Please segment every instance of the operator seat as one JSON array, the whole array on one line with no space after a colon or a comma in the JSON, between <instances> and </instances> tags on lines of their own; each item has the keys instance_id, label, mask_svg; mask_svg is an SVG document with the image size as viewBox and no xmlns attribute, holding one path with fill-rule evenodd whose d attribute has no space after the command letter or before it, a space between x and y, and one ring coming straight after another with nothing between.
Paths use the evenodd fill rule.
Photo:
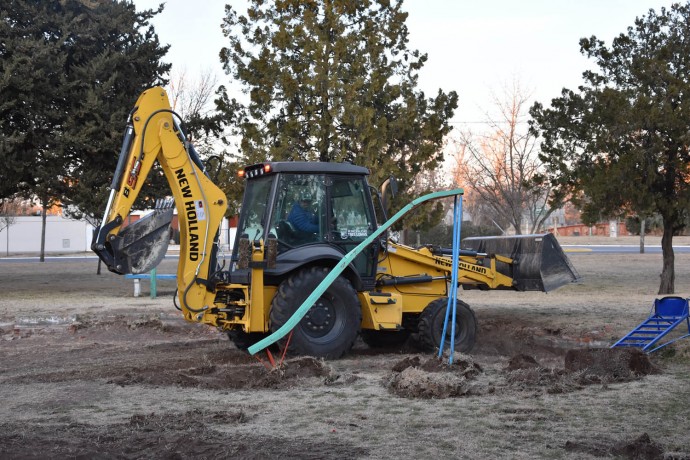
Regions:
<instances>
[{"instance_id":1,"label":"operator seat","mask_svg":"<svg viewBox=\"0 0 690 460\"><path fill-rule=\"evenodd\" d=\"M293 225L289 221L281 219L278 223L277 231L279 240L283 241L289 245L293 245L298 244L297 232Z\"/></svg>"},{"instance_id":2,"label":"operator seat","mask_svg":"<svg viewBox=\"0 0 690 460\"><path fill-rule=\"evenodd\" d=\"M291 246L299 246L311 243L317 242L319 238L315 234L304 232L296 228L292 223L287 220L279 220L277 229L279 240Z\"/></svg>"}]
</instances>

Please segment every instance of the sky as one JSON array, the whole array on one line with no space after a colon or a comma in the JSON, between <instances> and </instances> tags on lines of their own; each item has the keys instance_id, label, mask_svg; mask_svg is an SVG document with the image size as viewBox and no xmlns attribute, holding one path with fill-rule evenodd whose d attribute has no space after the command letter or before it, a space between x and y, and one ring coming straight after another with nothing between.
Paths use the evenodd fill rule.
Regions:
<instances>
[{"instance_id":1,"label":"sky","mask_svg":"<svg viewBox=\"0 0 690 460\"><path fill-rule=\"evenodd\" d=\"M593 35L610 45L613 38L633 26L636 17L644 15L651 9L659 11L662 6L667 8L674 2L662 0L438 0L405 0L403 9L408 12L409 47L428 54L428 61L419 73L419 87L429 98L441 89L446 92L453 90L459 94L459 106L452 120L454 126L461 129L479 129L487 119L495 116L495 97L500 97L504 88L518 82L524 93L531 95L531 101L538 101L548 106L552 98L558 97L563 86L574 90L582 82L581 73L591 67L594 61L579 54L579 39ZM167 0L165 10L152 21L162 43L172 45L165 61L173 63L173 72L185 71L189 78L209 71L216 75L219 83L229 85L230 77L224 74L217 54L227 42L220 28L226 3L242 13L246 12L246 2L242 0ZM154 8L164 0L133 0L138 9Z\"/></svg>"}]
</instances>

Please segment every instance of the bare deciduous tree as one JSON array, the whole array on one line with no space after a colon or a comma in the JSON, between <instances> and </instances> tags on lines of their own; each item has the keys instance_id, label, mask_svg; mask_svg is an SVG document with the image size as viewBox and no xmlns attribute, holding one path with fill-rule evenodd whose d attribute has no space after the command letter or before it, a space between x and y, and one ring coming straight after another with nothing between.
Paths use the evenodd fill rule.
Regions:
<instances>
[{"instance_id":1,"label":"bare deciduous tree","mask_svg":"<svg viewBox=\"0 0 690 460\"><path fill-rule=\"evenodd\" d=\"M217 139L216 132L210 133L214 130L208 126L208 122L214 109L213 98L217 84L217 77L209 70L203 71L197 79L192 79L187 76L186 68L181 71L173 74L168 86L172 107L182 118L185 122L185 130L200 153L208 153L213 151L213 146Z\"/></svg>"},{"instance_id":2,"label":"bare deciduous tree","mask_svg":"<svg viewBox=\"0 0 690 460\"><path fill-rule=\"evenodd\" d=\"M407 216L404 222L404 226L414 232L415 244L420 246L420 232L433 228L441 223L445 215L453 206L453 198L438 200L422 205L412 214ZM448 176L444 174L443 170L440 168L415 176L411 189L414 194L419 196L436 191L448 188ZM406 235L403 231L404 239L403 243L413 243L409 239L410 235Z\"/></svg>"},{"instance_id":3,"label":"bare deciduous tree","mask_svg":"<svg viewBox=\"0 0 690 460\"><path fill-rule=\"evenodd\" d=\"M232 161L237 157L227 149L231 145L232 133L225 115L218 111L217 101L214 97L218 88L216 76L209 70L203 71L198 78L190 78L183 69L171 77L168 87L168 91L173 110L177 112L184 121L184 131L188 138L193 144L196 150L205 161L214 182L221 187L228 197L228 214L232 215L237 212L242 196L242 182L236 180L236 164Z\"/></svg>"},{"instance_id":4,"label":"bare deciduous tree","mask_svg":"<svg viewBox=\"0 0 690 460\"><path fill-rule=\"evenodd\" d=\"M454 175L456 183L466 189L466 194L470 203L469 210L473 218L482 217L500 228L505 225L512 226L516 234L522 234L524 222L528 232L532 233L538 230L551 213L547 203L551 189L547 186L541 187L533 185L532 179L541 168L537 138L529 132L527 122L527 112L530 95L522 90L518 82L514 81L511 86L505 88L502 96L493 98L499 114L499 119L488 119L489 129L487 133L479 134L467 131L460 134L460 139L456 141L456 160L457 164Z\"/></svg>"},{"instance_id":5,"label":"bare deciduous tree","mask_svg":"<svg viewBox=\"0 0 690 460\"><path fill-rule=\"evenodd\" d=\"M8 198L6 199L0 200L0 232L7 228L8 228L16 222L16 218L20 213L22 206L20 200Z\"/></svg>"}]
</instances>

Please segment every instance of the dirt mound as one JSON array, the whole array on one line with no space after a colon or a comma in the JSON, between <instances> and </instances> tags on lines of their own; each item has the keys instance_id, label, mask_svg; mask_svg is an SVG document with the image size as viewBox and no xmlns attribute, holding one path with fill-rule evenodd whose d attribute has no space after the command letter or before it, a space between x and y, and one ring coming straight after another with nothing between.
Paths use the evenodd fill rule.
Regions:
<instances>
[{"instance_id":1,"label":"dirt mound","mask_svg":"<svg viewBox=\"0 0 690 460\"><path fill-rule=\"evenodd\" d=\"M654 366L649 359L648 355L636 348L589 348L587 349L572 349L567 351L565 358L565 369L569 372L580 372L586 375L595 382L599 381L618 382L634 380L641 376L659 373L659 369Z\"/></svg>"},{"instance_id":2,"label":"dirt mound","mask_svg":"<svg viewBox=\"0 0 690 460\"><path fill-rule=\"evenodd\" d=\"M567 441L565 445L565 451L584 453L598 457L606 457L613 456L621 458L640 460L659 460L665 458L663 447L658 443L652 441L647 433L644 433L638 437L632 440L623 441L607 440Z\"/></svg>"},{"instance_id":3,"label":"dirt mound","mask_svg":"<svg viewBox=\"0 0 690 460\"><path fill-rule=\"evenodd\" d=\"M241 410L235 411L210 411L194 410L182 413L152 414L135 414L125 423L97 426L75 422L51 424L7 423L0 424L0 457L28 459L58 458L142 459L209 458L230 458L253 459L275 458L296 459L324 459L357 458L368 454L368 449L357 447L344 440L333 439L328 441L303 438L244 434L240 436L227 436L228 427L240 426L252 418Z\"/></svg>"},{"instance_id":4,"label":"dirt mound","mask_svg":"<svg viewBox=\"0 0 690 460\"><path fill-rule=\"evenodd\" d=\"M445 361L435 357L430 358L417 356L404 358L393 366L393 373L385 381L385 385L392 394L407 398L422 398L426 399L455 397L467 395L472 393L472 388L469 382L482 372L482 368L469 356L463 355L456 355L453 363L449 364Z\"/></svg>"},{"instance_id":5,"label":"dirt mound","mask_svg":"<svg viewBox=\"0 0 690 460\"><path fill-rule=\"evenodd\" d=\"M273 368L267 367L258 362L250 364L229 366L208 362L204 363L199 366L185 369L152 369L146 368L133 370L120 377L109 380L109 382L125 386L137 384L190 387L212 389L245 389L268 388L274 389L296 387L298 380L313 377L330 377L331 369L321 360L311 357L299 357L292 359L286 360L281 367Z\"/></svg>"},{"instance_id":6,"label":"dirt mound","mask_svg":"<svg viewBox=\"0 0 690 460\"><path fill-rule=\"evenodd\" d=\"M579 389L588 384L623 382L631 381L659 371L650 361L647 355L636 349L571 349L566 352L564 369L544 367L533 356L519 354L511 358L506 369L506 380L511 386L523 389L531 389L537 387L545 387L547 393L554 394L565 393Z\"/></svg>"},{"instance_id":7,"label":"dirt mound","mask_svg":"<svg viewBox=\"0 0 690 460\"><path fill-rule=\"evenodd\" d=\"M541 367L537 360L532 356L524 354L517 354L511 358L508 364L507 370L512 371L524 369L528 369L537 368Z\"/></svg>"},{"instance_id":8,"label":"dirt mound","mask_svg":"<svg viewBox=\"0 0 690 460\"><path fill-rule=\"evenodd\" d=\"M392 374L384 380L384 384L393 394L408 398L443 398L485 394L497 391L535 391L551 394L567 393L581 389L586 385L633 381L645 375L660 372L651 363L647 355L635 349L572 349L565 352L564 367L551 367L542 365L534 356L523 353L519 353L510 358L507 365L503 370L504 380L497 378L495 374L486 374L479 382L468 383L484 372L482 367L469 356L460 355L451 366L442 360L415 355L406 357L393 365Z\"/></svg>"}]
</instances>

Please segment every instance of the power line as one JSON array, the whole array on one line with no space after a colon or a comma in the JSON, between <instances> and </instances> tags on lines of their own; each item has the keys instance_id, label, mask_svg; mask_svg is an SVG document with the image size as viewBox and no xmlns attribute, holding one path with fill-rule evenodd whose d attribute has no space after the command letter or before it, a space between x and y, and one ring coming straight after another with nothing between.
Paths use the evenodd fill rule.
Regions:
<instances>
[{"instance_id":1,"label":"power line","mask_svg":"<svg viewBox=\"0 0 690 460\"><path fill-rule=\"evenodd\" d=\"M456 120L452 120L447 123L452 124L499 124L503 123L507 124L512 122L506 121L497 121L493 120L485 121L470 121ZM530 122L526 121L516 121L512 123L519 124L526 124Z\"/></svg>"}]
</instances>

